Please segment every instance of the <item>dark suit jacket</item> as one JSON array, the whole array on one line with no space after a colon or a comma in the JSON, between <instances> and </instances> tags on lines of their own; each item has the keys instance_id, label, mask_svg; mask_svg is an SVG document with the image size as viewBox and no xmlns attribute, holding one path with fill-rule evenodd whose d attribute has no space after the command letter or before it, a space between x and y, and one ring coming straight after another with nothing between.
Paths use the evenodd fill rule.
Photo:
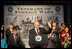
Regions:
<instances>
[{"instance_id":1,"label":"dark suit jacket","mask_svg":"<svg viewBox=\"0 0 72 49\"><path fill-rule=\"evenodd\" d=\"M24 48L23 42L21 40L20 36L18 34L16 35L17 39L16 37L16 44L15 42L13 34L9 37L8 43L9 41L9 48Z\"/></svg>"},{"instance_id":2,"label":"dark suit jacket","mask_svg":"<svg viewBox=\"0 0 72 49\"><path fill-rule=\"evenodd\" d=\"M6 40L9 48L9 42L8 41L11 34L11 32L9 28L6 30Z\"/></svg>"},{"instance_id":3,"label":"dark suit jacket","mask_svg":"<svg viewBox=\"0 0 72 49\"><path fill-rule=\"evenodd\" d=\"M46 30L43 28L39 28L39 32L40 30L39 34L47 34L48 33L47 30ZM31 29L33 30L30 30L29 34L36 34L36 33L35 29Z\"/></svg>"},{"instance_id":4,"label":"dark suit jacket","mask_svg":"<svg viewBox=\"0 0 72 49\"><path fill-rule=\"evenodd\" d=\"M7 39L8 40L10 35L11 35L11 32L9 28L6 30L6 41ZM7 42L8 42L8 41L7 41Z\"/></svg>"}]
</instances>

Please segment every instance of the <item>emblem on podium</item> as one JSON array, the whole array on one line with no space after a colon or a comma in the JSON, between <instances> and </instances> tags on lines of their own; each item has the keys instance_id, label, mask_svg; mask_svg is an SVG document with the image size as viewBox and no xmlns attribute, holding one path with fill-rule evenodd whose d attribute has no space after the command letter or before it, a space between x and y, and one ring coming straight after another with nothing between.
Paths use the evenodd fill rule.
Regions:
<instances>
[{"instance_id":1,"label":"emblem on podium","mask_svg":"<svg viewBox=\"0 0 72 49\"><path fill-rule=\"evenodd\" d=\"M36 43L37 42L41 42L42 40L42 36L40 35L36 35L35 38Z\"/></svg>"}]
</instances>

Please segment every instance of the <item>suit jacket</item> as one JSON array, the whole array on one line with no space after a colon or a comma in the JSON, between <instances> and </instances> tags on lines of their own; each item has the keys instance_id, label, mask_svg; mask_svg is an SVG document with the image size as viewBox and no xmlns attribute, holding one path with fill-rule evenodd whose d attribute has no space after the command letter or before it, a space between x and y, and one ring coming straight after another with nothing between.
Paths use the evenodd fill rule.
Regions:
<instances>
[{"instance_id":1,"label":"suit jacket","mask_svg":"<svg viewBox=\"0 0 72 49\"><path fill-rule=\"evenodd\" d=\"M46 30L43 28L39 28L39 34L47 34L48 33L47 30ZM35 27L34 29L30 30L29 34L36 34Z\"/></svg>"},{"instance_id":2,"label":"suit jacket","mask_svg":"<svg viewBox=\"0 0 72 49\"><path fill-rule=\"evenodd\" d=\"M6 30L6 40L8 44L8 48L9 46L9 42L8 41L11 34L11 32L9 28Z\"/></svg>"},{"instance_id":3,"label":"suit jacket","mask_svg":"<svg viewBox=\"0 0 72 49\"><path fill-rule=\"evenodd\" d=\"M13 34L9 37L8 43L9 41L9 48L24 48L23 42L21 40L20 36L18 34L16 35L17 39L16 37L16 42L15 42Z\"/></svg>"},{"instance_id":4,"label":"suit jacket","mask_svg":"<svg viewBox=\"0 0 72 49\"><path fill-rule=\"evenodd\" d=\"M8 40L10 35L11 35L11 32L9 28L6 30L6 41L7 39ZM8 42L8 41L7 41L7 42Z\"/></svg>"}]
</instances>

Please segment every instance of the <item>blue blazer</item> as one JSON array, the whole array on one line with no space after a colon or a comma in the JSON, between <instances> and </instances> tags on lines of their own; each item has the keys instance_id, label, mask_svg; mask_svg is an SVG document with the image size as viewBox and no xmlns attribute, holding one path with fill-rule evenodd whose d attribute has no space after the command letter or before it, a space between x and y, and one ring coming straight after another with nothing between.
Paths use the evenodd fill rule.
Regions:
<instances>
[{"instance_id":1,"label":"blue blazer","mask_svg":"<svg viewBox=\"0 0 72 49\"><path fill-rule=\"evenodd\" d=\"M1 39L1 48L7 48L7 43L5 39Z\"/></svg>"}]
</instances>

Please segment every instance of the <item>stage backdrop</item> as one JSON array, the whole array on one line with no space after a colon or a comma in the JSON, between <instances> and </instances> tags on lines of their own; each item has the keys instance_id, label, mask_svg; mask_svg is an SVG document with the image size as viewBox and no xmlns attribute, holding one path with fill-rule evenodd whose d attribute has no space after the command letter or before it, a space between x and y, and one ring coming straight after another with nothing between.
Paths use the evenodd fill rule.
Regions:
<instances>
[{"instance_id":1,"label":"stage backdrop","mask_svg":"<svg viewBox=\"0 0 72 49\"><path fill-rule=\"evenodd\" d=\"M24 37L22 37L27 39L29 31L29 30L33 28L33 23L38 20L40 22L41 26L42 27L46 28L45 27L48 21L53 22L51 21L56 21L60 27L60 25L63 21L64 23L64 17L63 19L64 14L63 10L64 12L63 7L63 5L4 5L4 19L5 31L7 29L10 22L13 22L15 27L16 26L18 25L21 30L20 31L24 33Z\"/></svg>"}]
</instances>

